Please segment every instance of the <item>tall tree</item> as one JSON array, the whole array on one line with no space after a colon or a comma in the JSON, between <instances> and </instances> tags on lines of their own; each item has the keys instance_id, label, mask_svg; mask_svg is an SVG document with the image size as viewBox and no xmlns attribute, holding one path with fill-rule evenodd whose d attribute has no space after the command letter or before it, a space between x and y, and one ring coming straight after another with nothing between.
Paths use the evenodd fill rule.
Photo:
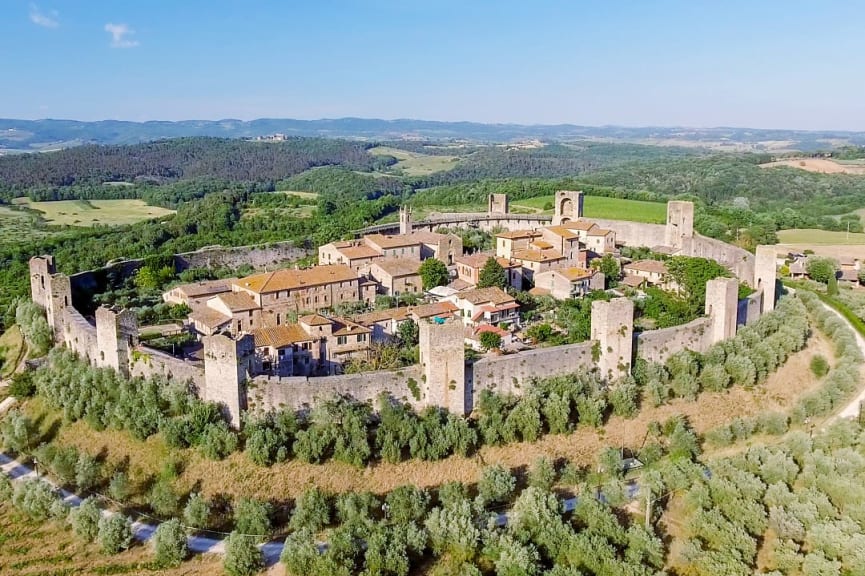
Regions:
<instances>
[{"instance_id":1,"label":"tall tree","mask_svg":"<svg viewBox=\"0 0 865 576\"><path fill-rule=\"evenodd\" d=\"M429 258L421 264L419 271L422 281L423 290L429 290L433 288L447 284L449 280L449 275L447 267L442 261L434 258Z\"/></svg>"},{"instance_id":2,"label":"tall tree","mask_svg":"<svg viewBox=\"0 0 865 576\"><path fill-rule=\"evenodd\" d=\"M485 263L479 274L478 288L493 287L498 287L503 289L508 285L506 272L494 257L489 257Z\"/></svg>"}]
</instances>

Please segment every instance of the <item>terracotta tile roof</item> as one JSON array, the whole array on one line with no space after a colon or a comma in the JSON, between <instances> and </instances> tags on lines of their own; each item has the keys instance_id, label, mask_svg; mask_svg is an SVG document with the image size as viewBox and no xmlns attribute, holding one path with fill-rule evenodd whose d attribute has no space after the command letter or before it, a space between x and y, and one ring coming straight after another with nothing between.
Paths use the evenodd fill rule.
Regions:
<instances>
[{"instance_id":1,"label":"terracotta tile roof","mask_svg":"<svg viewBox=\"0 0 865 576\"><path fill-rule=\"evenodd\" d=\"M589 231L598 226L594 223L586 220L579 220L575 221L570 221L561 225L564 227L571 230Z\"/></svg>"},{"instance_id":2,"label":"terracotta tile roof","mask_svg":"<svg viewBox=\"0 0 865 576\"><path fill-rule=\"evenodd\" d=\"M449 287L459 292L465 290L474 286L474 285L460 278L456 278L447 285Z\"/></svg>"},{"instance_id":3,"label":"terracotta tile roof","mask_svg":"<svg viewBox=\"0 0 865 576\"><path fill-rule=\"evenodd\" d=\"M507 331L502 329L497 326L487 324L483 324L475 328L473 332L476 337L483 333L488 332L494 333L500 335L498 336L504 337L509 334Z\"/></svg>"},{"instance_id":4,"label":"terracotta tile roof","mask_svg":"<svg viewBox=\"0 0 865 576\"><path fill-rule=\"evenodd\" d=\"M858 282L858 271L850 269L842 270L838 279L840 280L854 282Z\"/></svg>"},{"instance_id":5,"label":"terracotta tile roof","mask_svg":"<svg viewBox=\"0 0 865 576\"><path fill-rule=\"evenodd\" d=\"M553 244L544 240L535 240L530 244L534 247L543 250L545 250L553 248Z\"/></svg>"},{"instance_id":6,"label":"terracotta tile roof","mask_svg":"<svg viewBox=\"0 0 865 576\"><path fill-rule=\"evenodd\" d=\"M419 274L419 269L421 265L421 261L402 258L386 258L374 262L370 270L370 274L375 277L374 269L378 268L393 277L409 276Z\"/></svg>"},{"instance_id":7,"label":"terracotta tile roof","mask_svg":"<svg viewBox=\"0 0 865 576\"><path fill-rule=\"evenodd\" d=\"M392 248L405 247L418 245L422 242L407 235L393 235L372 234L363 236L364 241L384 249L387 248Z\"/></svg>"},{"instance_id":8,"label":"terracotta tile roof","mask_svg":"<svg viewBox=\"0 0 865 576\"><path fill-rule=\"evenodd\" d=\"M380 253L372 247L365 245L358 245L339 249L342 255L350 260L358 259L379 257Z\"/></svg>"},{"instance_id":9,"label":"terracotta tile roof","mask_svg":"<svg viewBox=\"0 0 865 576\"><path fill-rule=\"evenodd\" d=\"M313 314L298 318L298 322L310 326L326 325L331 324L331 320L319 314Z\"/></svg>"},{"instance_id":10,"label":"terracotta tile roof","mask_svg":"<svg viewBox=\"0 0 865 576\"><path fill-rule=\"evenodd\" d=\"M259 305L255 301L248 293L242 292L229 292L218 295L211 300L216 300L222 303L232 312L242 312L259 309Z\"/></svg>"},{"instance_id":11,"label":"terracotta tile roof","mask_svg":"<svg viewBox=\"0 0 865 576\"><path fill-rule=\"evenodd\" d=\"M261 294L338 282L357 280L358 276L349 266L339 265L322 265L300 270L290 269L283 269L272 272L249 276L236 281L234 285L253 292Z\"/></svg>"},{"instance_id":12,"label":"terracotta tile roof","mask_svg":"<svg viewBox=\"0 0 865 576\"><path fill-rule=\"evenodd\" d=\"M488 259L496 257L494 253L486 251L482 252L477 252L456 257L454 260L456 264L462 264L474 268L482 268Z\"/></svg>"},{"instance_id":13,"label":"terracotta tile roof","mask_svg":"<svg viewBox=\"0 0 865 576\"><path fill-rule=\"evenodd\" d=\"M289 324L266 328L262 328L252 331L256 347L261 347L268 346L276 348L281 348L299 342L310 341L314 339L300 326L296 324Z\"/></svg>"},{"instance_id":14,"label":"terracotta tile roof","mask_svg":"<svg viewBox=\"0 0 865 576\"><path fill-rule=\"evenodd\" d=\"M416 231L404 236L410 239L416 240L418 242L428 244L438 243L442 241L446 241L450 235L427 231Z\"/></svg>"},{"instance_id":15,"label":"terracotta tile roof","mask_svg":"<svg viewBox=\"0 0 865 576\"><path fill-rule=\"evenodd\" d=\"M368 334L372 332L372 330L358 323L349 320L338 318L333 318L334 327L333 332L333 336L345 336L359 334Z\"/></svg>"},{"instance_id":16,"label":"terracotta tile roof","mask_svg":"<svg viewBox=\"0 0 865 576\"><path fill-rule=\"evenodd\" d=\"M174 287L170 291L178 291L189 298L195 298L197 297L231 291L231 284L237 281L237 278L228 278L225 279L205 281L180 285Z\"/></svg>"},{"instance_id":17,"label":"terracotta tile roof","mask_svg":"<svg viewBox=\"0 0 865 576\"><path fill-rule=\"evenodd\" d=\"M199 323L211 330L215 330L231 321L231 318L224 315L213 309L205 307L202 307L189 314L189 319L196 323Z\"/></svg>"},{"instance_id":18,"label":"terracotta tile roof","mask_svg":"<svg viewBox=\"0 0 865 576\"><path fill-rule=\"evenodd\" d=\"M411 309L410 307L399 307L382 310L378 310L354 316L353 320L363 325L367 325L386 320L393 320L400 321L406 319Z\"/></svg>"},{"instance_id":19,"label":"terracotta tile roof","mask_svg":"<svg viewBox=\"0 0 865 576\"><path fill-rule=\"evenodd\" d=\"M535 262L546 262L561 259L565 257L558 251L550 249L548 250L527 249L518 251L513 254L514 259Z\"/></svg>"},{"instance_id":20,"label":"terracotta tile roof","mask_svg":"<svg viewBox=\"0 0 865 576\"><path fill-rule=\"evenodd\" d=\"M627 275L622 281L623 284L629 287L636 288L640 286L646 282L645 278L641 276Z\"/></svg>"},{"instance_id":21,"label":"terracotta tile roof","mask_svg":"<svg viewBox=\"0 0 865 576\"><path fill-rule=\"evenodd\" d=\"M497 234L496 235L497 238L513 239L534 238L541 236L541 233L535 230L517 230L513 231L508 231Z\"/></svg>"},{"instance_id":22,"label":"terracotta tile roof","mask_svg":"<svg viewBox=\"0 0 865 576\"><path fill-rule=\"evenodd\" d=\"M565 226L559 226L549 226L545 228L547 230L565 239L574 239L580 236L571 230Z\"/></svg>"},{"instance_id":23,"label":"terracotta tile roof","mask_svg":"<svg viewBox=\"0 0 865 576\"><path fill-rule=\"evenodd\" d=\"M630 271L653 273L662 274L667 274L668 270L666 266L663 262L656 260L638 260L623 266L623 270Z\"/></svg>"},{"instance_id":24,"label":"terracotta tile roof","mask_svg":"<svg viewBox=\"0 0 865 576\"><path fill-rule=\"evenodd\" d=\"M446 301L441 302L417 306L409 308L409 314L419 319L434 317L438 316L449 315L457 311L458 309L452 302Z\"/></svg>"},{"instance_id":25,"label":"terracotta tile roof","mask_svg":"<svg viewBox=\"0 0 865 576\"><path fill-rule=\"evenodd\" d=\"M552 273L557 274L563 277L567 280L571 282L591 277L593 275L593 271L577 267L571 267L551 271Z\"/></svg>"},{"instance_id":26,"label":"terracotta tile roof","mask_svg":"<svg viewBox=\"0 0 865 576\"><path fill-rule=\"evenodd\" d=\"M491 303L494 305L498 305L516 301L515 299L503 290L497 287L489 287L485 288L479 288L459 293L456 297L467 301L475 305L480 304Z\"/></svg>"},{"instance_id":27,"label":"terracotta tile roof","mask_svg":"<svg viewBox=\"0 0 865 576\"><path fill-rule=\"evenodd\" d=\"M547 289L536 287L530 288L529 293L534 296L547 296L551 294L551 290Z\"/></svg>"},{"instance_id":28,"label":"terracotta tile roof","mask_svg":"<svg viewBox=\"0 0 865 576\"><path fill-rule=\"evenodd\" d=\"M587 234L589 236L606 236L612 233L612 231L607 229L598 228L594 228L589 230Z\"/></svg>"}]
</instances>

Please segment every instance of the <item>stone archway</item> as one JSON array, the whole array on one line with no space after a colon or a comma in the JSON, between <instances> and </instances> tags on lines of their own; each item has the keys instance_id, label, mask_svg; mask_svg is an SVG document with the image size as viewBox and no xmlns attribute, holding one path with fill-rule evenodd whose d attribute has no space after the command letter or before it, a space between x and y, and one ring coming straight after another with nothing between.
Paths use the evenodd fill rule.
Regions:
<instances>
[{"instance_id":1,"label":"stone archway","mask_svg":"<svg viewBox=\"0 0 865 576\"><path fill-rule=\"evenodd\" d=\"M565 197L560 201L558 214L562 217L564 222L564 217L569 217L573 212L573 202L571 198Z\"/></svg>"}]
</instances>

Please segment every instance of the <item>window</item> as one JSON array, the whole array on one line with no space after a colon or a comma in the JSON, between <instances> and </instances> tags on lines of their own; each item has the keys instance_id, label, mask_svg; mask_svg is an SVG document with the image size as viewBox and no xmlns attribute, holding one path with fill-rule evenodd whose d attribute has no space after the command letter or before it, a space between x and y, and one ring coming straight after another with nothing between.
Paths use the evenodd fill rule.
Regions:
<instances>
[{"instance_id":1,"label":"window","mask_svg":"<svg viewBox=\"0 0 865 576\"><path fill-rule=\"evenodd\" d=\"M366 340L366 334L358 334L357 337L357 342L365 342Z\"/></svg>"},{"instance_id":2,"label":"window","mask_svg":"<svg viewBox=\"0 0 865 576\"><path fill-rule=\"evenodd\" d=\"M345 345L347 342L347 337L345 336L338 336L337 339L337 344L340 345Z\"/></svg>"}]
</instances>

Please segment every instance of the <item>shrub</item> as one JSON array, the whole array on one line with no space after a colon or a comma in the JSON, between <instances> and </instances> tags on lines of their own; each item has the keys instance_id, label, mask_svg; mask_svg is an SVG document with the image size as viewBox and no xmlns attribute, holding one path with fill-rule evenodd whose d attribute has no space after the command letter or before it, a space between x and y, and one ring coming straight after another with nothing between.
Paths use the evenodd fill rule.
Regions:
<instances>
[{"instance_id":1,"label":"shrub","mask_svg":"<svg viewBox=\"0 0 865 576\"><path fill-rule=\"evenodd\" d=\"M228 537L226 543L226 551L223 565L226 572L230 576L252 576L264 567L263 557L261 551L256 547L254 539L243 535L233 531Z\"/></svg>"},{"instance_id":2,"label":"shrub","mask_svg":"<svg viewBox=\"0 0 865 576\"><path fill-rule=\"evenodd\" d=\"M22 399L30 397L34 395L36 391L36 387L33 381L31 372L21 372L13 374L8 390L9 394L15 398Z\"/></svg>"},{"instance_id":3,"label":"shrub","mask_svg":"<svg viewBox=\"0 0 865 576\"><path fill-rule=\"evenodd\" d=\"M152 542L157 564L163 567L178 567L188 554L188 547L187 538L180 521L176 519L172 519L159 525L154 535Z\"/></svg>"},{"instance_id":4,"label":"shrub","mask_svg":"<svg viewBox=\"0 0 865 576\"><path fill-rule=\"evenodd\" d=\"M428 507L430 498L427 492L414 486L407 485L398 487L386 495L385 501L388 521L397 524L406 524L420 521L425 517Z\"/></svg>"},{"instance_id":5,"label":"shrub","mask_svg":"<svg viewBox=\"0 0 865 576\"><path fill-rule=\"evenodd\" d=\"M170 517L176 512L179 504L179 496L175 493L170 481L163 479L159 479L153 486L150 493L149 503L153 511L157 514L164 517Z\"/></svg>"},{"instance_id":6,"label":"shrub","mask_svg":"<svg viewBox=\"0 0 865 576\"><path fill-rule=\"evenodd\" d=\"M10 500L13 494L13 487L10 479L4 474L0 474L0 502L4 502Z\"/></svg>"},{"instance_id":7,"label":"shrub","mask_svg":"<svg viewBox=\"0 0 865 576\"><path fill-rule=\"evenodd\" d=\"M18 410L9 411L1 422L0 420L0 437L4 446L15 453L24 454L28 453L36 443L38 431L36 426L31 419Z\"/></svg>"},{"instance_id":8,"label":"shrub","mask_svg":"<svg viewBox=\"0 0 865 576\"><path fill-rule=\"evenodd\" d=\"M100 463L92 456L85 453L80 454L75 467L75 482L79 491L86 492L90 490L98 484L100 473Z\"/></svg>"},{"instance_id":9,"label":"shrub","mask_svg":"<svg viewBox=\"0 0 865 576\"><path fill-rule=\"evenodd\" d=\"M99 522L101 518L101 513L96 504L95 498L91 497L84 500L78 507L71 510L69 514L69 521L76 535L77 536L87 542L92 542L97 538L99 529Z\"/></svg>"},{"instance_id":10,"label":"shrub","mask_svg":"<svg viewBox=\"0 0 865 576\"><path fill-rule=\"evenodd\" d=\"M238 502L234 511L235 531L241 534L253 536L266 537L270 534L271 527L270 516L271 509L269 505L251 498L241 498Z\"/></svg>"},{"instance_id":11,"label":"shrub","mask_svg":"<svg viewBox=\"0 0 865 576\"><path fill-rule=\"evenodd\" d=\"M131 494L131 489L130 482L126 473L122 471L118 471L113 475L109 484L108 491L111 498L120 502L123 502L127 500Z\"/></svg>"},{"instance_id":12,"label":"shrub","mask_svg":"<svg viewBox=\"0 0 865 576\"><path fill-rule=\"evenodd\" d=\"M304 528L308 529L314 533L318 531L329 523L331 514L330 507L326 495L317 486L306 490L298 497L289 524L292 529L297 530Z\"/></svg>"},{"instance_id":13,"label":"shrub","mask_svg":"<svg viewBox=\"0 0 865 576\"><path fill-rule=\"evenodd\" d=\"M205 498L198 493L192 493L183 511L183 518L185 523L190 526L197 528L205 528L209 525L210 508Z\"/></svg>"},{"instance_id":14,"label":"shrub","mask_svg":"<svg viewBox=\"0 0 865 576\"><path fill-rule=\"evenodd\" d=\"M200 446L206 457L215 460L220 460L228 456L237 449L237 435L232 431L228 427L223 421L219 423L211 423L206 426L203 433Z\"/></svg>"},{"instance_id":15,"label":"shrub","mask_svg":"<svg viewBox=\"0 0 865 576\"><path fill-rule=\"evenodd\" d=\"M826 375L829 371L829 364L826 358L821 355L816 355L812 357L809 367L811 371L816 377L820 378Z\"/></svg>"},{"instance_id":16,"label":"shrub","mask_svg":"<svg viewBox=\"0 0 865 576\"><path fill-rule=\"evenodd\" d=\"M529 486L537 488L544 491L549 491L555 482L556 476L556 472L552 461L543 456L536 459L532 467L529 472L529 476L528 480Z\"/></svg>"},{"instance_id":17,"label":"shrub","mask_svg":"<svg viewBox=\"0 0 865 576\"><path fill-rule=\"evenodd\" d=\"M494 465L483 469L481 478L478 484L478 493L483 503L505 503L512 495L516 485L516 480L509 470L500 465Z\"/></svg>"},{"instance_id":18,"label":"shrub","mask_svg":"<svg viewBox=\"0 0 865 576\"><path fill-rule=\"evenodd\" d=\"M132 536L131 523L128 517L122 514L117 513L106 517L102 517L99 521L98 528L98 540L104 552L110 555L116 554L123 550L128 549L132 542Z\"/></svg>"},{"instance_id":19,"label":"shrub","mask_svg":"<svg viewBox=\"0 0 865 576\"><path fill-rule=\"evenodd\" d=\"M57 498L52 487L45 481L38 479L29 478L17 484L14 488L12 499L13 504L20 510L32 518L38 520L42 520L47 519L50 515L51 506Z\"/></svg>"}]
</instances>

